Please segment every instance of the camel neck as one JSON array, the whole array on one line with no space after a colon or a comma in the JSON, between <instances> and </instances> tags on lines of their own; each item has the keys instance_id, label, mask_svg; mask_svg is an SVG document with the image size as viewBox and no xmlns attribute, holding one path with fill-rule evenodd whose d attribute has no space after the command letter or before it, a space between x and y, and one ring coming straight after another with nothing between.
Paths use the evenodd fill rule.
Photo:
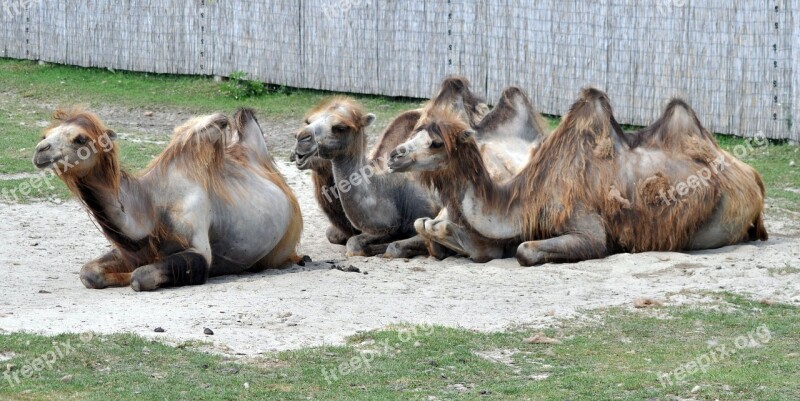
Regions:
<instances>
[{"instance_id":1,"label":"camel neck","mask_svg":"<svg viewBox=\"0 0 800 401\"><path fill-rule=\"evenodd\" d=\"M149 236L154 231L155 221L153 204L149 193L139 181L123 172L119 176L118 181L111 187L105 182L88 177L80 180L76 184L77 195L95 218L105 235L118 246L127 251L134 252L141 250L149 243Z\"/></svg>"}]
</instances>

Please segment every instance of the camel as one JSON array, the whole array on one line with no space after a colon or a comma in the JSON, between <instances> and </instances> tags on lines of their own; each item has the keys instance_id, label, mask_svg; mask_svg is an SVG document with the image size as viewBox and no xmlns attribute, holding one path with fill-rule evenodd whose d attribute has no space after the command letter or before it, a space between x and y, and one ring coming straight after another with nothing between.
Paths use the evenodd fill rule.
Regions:
<instances>
[{"instance_id":1,"label":"camel","mask_svg":"<svg viewBox=\"0 0 800 401\"><path fill-rule=\"evenodd\" d=\"M130 285L134 291L150 291L161 287L204 284L209 277L275 268L304 261L296 252L303 225L298 202L271 160L260 128L252 110L241 109L230 119L220 114L194 118L176 128L169 145L136 177L121 169L114 134L93 114L82 110L56 111L53 124L45 131L42 141L36 146L33 162L38 169L53 169L90 213L113 246L111 251L85 264L80 271L80 278L85 287L96 289Z\"/></svg>"},{"instance_id":2,"label":"camel","mask_svg":"<svg viewBox=\"0 0 800 401\"><path fill-rule=\"evenodd\" d=\"M290 161L295 163L300 170L310 170L315 198L323 213L328 219L330 224L326 230L326 237L331 244L344 245L349 238L360 233L347 218L343 209L340 201L324 191L328 188L333 188L335 184L331 161L323 159L313 154L302 154L300 150L302 145L298 142L293 152L290 157ZM304 156L298 159L298 155Z\"/></svg>"},{"instance_id":3,"label":"camel","mask_svg":"<svg viewBox=\"0 0 800 401\"><path fill-rule=\"evenodd\" d=\"M321 104L309 113L304 126L296 135L298 142L311 138L316 144L316 151L320 158L331 160L336 187L328 189L339 198L348 220L363 233L349 238L346 244L346 256L373 256L382 254L386 257L412 257L427 253L424 241L417 236L412 225L417 218L435 216L441 208L437 198L426 188L408 177L392 174L375 174L380 168L379 163L370 163L367 159L365 129L374 122L375 115L366 113L360 105L351 99L340 97L335 97Z\"/></svg>"},{"instance_id":4,"label":"camel","mask_svg":"<svg viewBox=\"0 0 800 401\"><path fill-rule=\"evenodd\" d=\"M496 105L478 124L474 124L475 142L489 176L496 182L504 182L516 175L527 162L531 149L536 148L545 137L544 121L534 108L524 91L516 87L507 87L503 91ZM498 240L487 238L465 227L457 208L450 212L447 207L434 219L423 218L415 222L415 230L428 241L436 242L476 262L486 262L493 259L512 256L516 247L512 240ZM438 169L445 153L441 152L443 144L428 143L428 137L419 133L429 130L441 131L438 120L464 122L460 115L455 115L446 107L438 109L421 121L414 133L414 139L409 141L403 146L398 146L390 155L389 167L394 171L402 172L412 170L419 172ZM450 194L438 187L443 204L447 205ZM415 157L402 157L412 149L418 150ZM448 235L437 235L436 231L447 230ZM424 173L421 178L430 186L434 186L434 182L426 181ZM455 170L452 175L457 177Z\"/></svg>"},{"instance_id":5,"label":"camel","mask_svg":"<svg viewBox=\"0 0 800 401\"><path fill-rule=\"evenodd\" d=\"M445 114L405 144L395 164L411 160L403 170L425 170L420 174L446 196L448 209L457 211L467 226L485 238L518 243L516 257L521 266L529 266L552 262L573 262L603 257L617 252L686 251L717 248L742 242L769 239L763 221L764 187L760 175L751 167L737 160L718 146L714 138L701 124L694 111L682 100L673 100L654 124L633 135L624 134L615 120L607 95L599 90L587 87L565 116L560 125L531 152L530 162L507 183L495 183L487 172L471 128ZM457 241L446 228L439 230L434 227L433 233L442 236L441 242ZM442 145L421 147L425 143Z\"/></svg>"},{"instance_id":6,"label":"camel","mask_svg":"<svg viewBox=\"0 0 800 401\"><path fill-rule=\"evenodd\" d=\"M421 108L407 111L395 117L383 132L369 154L368 159L371 165L378 171L383 171L390 152L397 146L405 141L427 111L435 107L451 107L460 112L463 119L471 124L477 124L488 111L488 106L469 90L469 82L465 77L456 76L444 79L438 93ZM300 129L295 135L296 142L290 159L301 170L311 169L315 197L321 209L331 223L326 232L326 237L331 243L344 245L349 238L360 233L348 220L341 205L334 180L331 161L319 157L316 143L313 136Z\"/></svg>"},{"instance_id":7,"label":"camel","mask_svg":"<svg viewBox=\"0 0 800 401\"><path fill-rule=\"evenodd\" d=\"M326 237L331 244L345 245L350 237L361 233L348 219L341 204L338 193L333 190L337 186L334 178L332 162L318 156L317 144L312 135L305 135L301 129L295 135L296 142L290 159L301 170L311 170L312 181L316 201L331 224L326 231ZM403 142L420 118L421 112L417 110L410 110L398 115L385 130L373 153L380 149L385 148L391 150L398 144ZM371 156L370 160L374 162L381 160L381 156Z\"/></svg>"}]
</instances>

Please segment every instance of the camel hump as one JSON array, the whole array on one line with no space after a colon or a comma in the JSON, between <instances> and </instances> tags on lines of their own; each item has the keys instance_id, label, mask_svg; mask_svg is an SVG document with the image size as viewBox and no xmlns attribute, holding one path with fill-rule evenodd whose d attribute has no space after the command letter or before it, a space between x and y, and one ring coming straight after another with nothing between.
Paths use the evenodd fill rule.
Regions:
<instances>
[{"instance_id":1,"label":"camel hump","mask_svg":"<svg viewBox=\"0 0 800 401\"><path fill-rule=\"evenodd\" d=\"M649 126L635 134L634 148L638 146L682 150L700 145L704 147L716 148L716 142L711 133L702 126L695 112L689 104L682 99L674 98L668 103L659 119Z\"/></svg>"},{"instance_id":2,"label":"camel hump","mask_svg":"<svg viewBox=\"0 0 800 401\"><path fill-rule=\"evenodd\" d=\"M571 106L567 116L568 126L572 126L590 136L612 136L611 131L615 131L618 126L614 117L610 101L606 93L596 88L589 87L583 89L578 100ZM624 138L616 138L619 140L624 140Z\"/></svg>"},{"instance_id":3,"label":"camel hump","mask_svg":"<svg viewBox=\"0 0 800 401\"><path fill-rule=\"evenodd\" d=\"M224 114L216 113L210 115L192 118L184 124L175 128L173 138L162 155L171 159L179 159L187 162L194 161L198 166L213 165L220 163L224 160L224 154L228 138L229 119Z\"/></svg>"},{"instance_id":4,"label":"camel hump","mask_svg":"<svg viewBox=\"0 0 800 401\"><path fill-rule=\"evenodd\" d=\"M474 94L470 88L470 81L466 78L462 76L451 76L444 79L441 84L438 93L432 98L428 108L432 109L437 108L449 107L464 113L467 121L474 127L480 122L489 111L488 106L484 100Z\"/></svg>"},{"instance_id":5,"label":"camel hump","mask_svg":"<svg viewBox=\"0 0 800 401\"><path fill-rule=\"evenodd\" d=\"M369 155L369 160L380 160L382 165L388 157L388 155L393 149L409 139L413 133L416 125L422 116L422 111L418 110L410 110L400 114L394 119L390 123L383 132L375 145Z\"/></svg>"},{"instance_id":6,"label":"camel hump","mask_svg":"<svg viewBox=\"0 0 800 401\"><path fill-rule=\"evenodd\" d=\"M239 136L239 144L249 149L255 153L260 160L271 160L265 140L263 132L257 119L255 111L249 108L240 108L234 113L233 120L234 128Z\"/></svg>"},{"instance_id":7,"label":"camel hump","mask_svg":"<svg viewBox=\"0 0 800 401\"><path fill-rule=\"evenodd\" d=\"M545 137L544 121L539 113L535 111L533 104L528 96L521 88L514 86L504 88L497 103L476 128L479 138L502 137L515 137L533 143L541 142Z\"/></svg>"}]
</instances>

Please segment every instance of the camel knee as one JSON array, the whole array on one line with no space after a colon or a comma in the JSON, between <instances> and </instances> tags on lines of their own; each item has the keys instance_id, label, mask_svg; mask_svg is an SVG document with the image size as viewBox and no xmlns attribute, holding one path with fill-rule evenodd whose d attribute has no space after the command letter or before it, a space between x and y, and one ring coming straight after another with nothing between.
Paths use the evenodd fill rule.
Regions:
<instances>
[{"instance_id":1,"label":"camel knee","mask_svg":"<svg viewBox=\"0 0 800 401\"><path fill-rule=\"evenodd\" d=\"M331 244L345 245L350 237L336 226L330 225L326 230L326 236L328 240Z\"/></svg>"},{"instance_id":2,"label":"camel knee","mask_svg":"<svg viewBox=\"0 0 800 401\"><path fill-rule=\"evenodd\" d=\"M533 266L545 263L547 262L546 253L541 251L535 241L531 241L529 242L525 242L519 245L516 252L516 259L521 266Z\"/></svg>"}]
</instances>

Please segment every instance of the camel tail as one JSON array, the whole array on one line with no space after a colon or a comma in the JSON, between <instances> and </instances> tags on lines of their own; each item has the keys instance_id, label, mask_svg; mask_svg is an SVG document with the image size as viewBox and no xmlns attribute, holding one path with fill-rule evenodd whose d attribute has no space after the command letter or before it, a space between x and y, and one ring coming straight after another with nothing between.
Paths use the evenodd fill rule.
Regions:
<instances>
[{"instance_id":1,"label":"camel tail","mask_svg":"<svg viewBox=\"0 0 800 401\"><path fill-rule=\"evenodd\" d=\"M762 178L758 173L754 171L754 175L757 183L760 189L762 197L762 207L757 216L752 226L748 232L751 241L759 240L764 241L768 240L768 234L763 221L763 202L766 196L765 187Z\"/></svg>"},{"instance_id":2,"label":"camel tail","mask_svg":"<svg viewBox=\"0 0 800 401\"><path fill-rule=\"evenodd\" d=\"M757 240L764 241L768 241L768 234L765 227L763 220L763 213L759 213L759 214L754 222L754 224L751 228L748 233L752 242Z\"/></svg>"}]
</instances>

